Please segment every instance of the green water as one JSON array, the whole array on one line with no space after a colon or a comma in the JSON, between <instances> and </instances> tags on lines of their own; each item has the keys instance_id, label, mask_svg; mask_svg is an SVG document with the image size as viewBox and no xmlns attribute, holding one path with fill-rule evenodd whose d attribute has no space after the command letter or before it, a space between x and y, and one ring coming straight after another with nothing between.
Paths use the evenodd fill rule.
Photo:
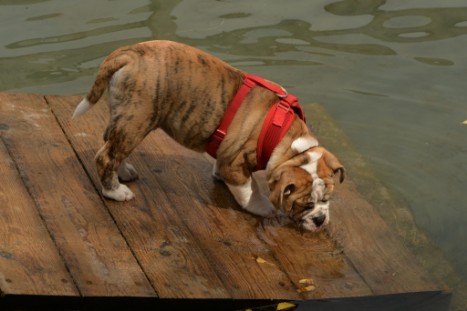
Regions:
<instances>
[{"instance_id":1,"label":"green water","mask_svg":"<svg viewBox=\"0 0 467 311\"><path fill-rule=\"evenodd\" d=\"M349 0L345 1L307 0L238 0L234 1L194 0L177 1L113 0L104 1L86 0L0 0L0 91L28 92L69 95L85 93L93 81L98 65L107 54L119 46L149 39L170 39L193 45L207 51L244 70L275 80L300 97L302 103L318 102L322 104L384 185L412 214L418 227L430 237L447 261L438 265L448 265L451 272L438 272L454 287L464 289L467 278L467 138L467 125L461 123L467 119L467 59L465 49L467 45L467 0ZM455 293L455 308L467 309L466 294L457 289ZM314 116L308 115L307 119L313 122ZM338 146L334 146L335 153L339 154ZM371 186L364 189L371 194ZM351 177L353 167L348 167Z\"/></svg>"}]
</instances>

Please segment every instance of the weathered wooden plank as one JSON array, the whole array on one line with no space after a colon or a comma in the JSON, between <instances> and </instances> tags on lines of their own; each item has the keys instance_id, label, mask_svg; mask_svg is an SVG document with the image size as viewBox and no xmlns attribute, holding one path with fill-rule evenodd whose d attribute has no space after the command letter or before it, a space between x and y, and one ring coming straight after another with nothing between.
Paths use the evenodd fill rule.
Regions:
<instances>
[{"instance_id":1,"label":"weathered wooden plank","mask_svg":"<svg viewBox=\"0 0 467 311\"><path fill-rule=\"evenodd\" d=\"M15 295L77 295L78 291L67 274L50 238L50 233L79 289L86 296L100 296L155 297L153 286L163 298L307 299L360 296L413 292L440 293L441 284L435 284L369 203L359 194L351 180L339 186L332 204L332 222L330 230L319 234L301 233L294 228L274 226L240 210L222 183L216 184L210 176L210 164L201 156L177 145L162 132L152 133L129 159L140 172L140 180L129 185L138 197L135 201L125 203L101 200L88 178L98 185L93 158L100 145L104 125L107 121L106 105L102 103L86 116L71 123L69 118L80 97L46 97L55 117L42 97L33 95L0 94L0 158L0 175L9 182L0 185L0 221L14 219L0 229L0 293ZM298 295L296 290L302 286L297 282L304 278L312 278L317 290ZM14 210L2 208L14 201L17 206ZM16 241L10 232L27 238ZM146 272L147 278L133 256L132 251ZM76 157L69 144L73 145L82 163ZM256 262L258 256L267 262ZM56 117L63 128L58 127ZM89 176L82 169L83 164Z\"/></svg>"},{"instance_id":2,"label":"weathered wooden plank","mask_svg":"<svg viewBox=\"0 0 467 311\"><path fill-rule=\"evenodd\" d=\"M2 132L9 129L7 124L0 122L0 173L1 179L0 188L0 295L13 295L17 294L32 295L79 296L79 292L74 285L73 280L69 274L48 232L35 208L34 202L30 197L8 152L1 138Z\"/></svg>"},{"instance_id":3,"label":"weathered wooden plank","mask_svg":"<svg viewBox=\"0 0 467 311\"><path fill-rule=\"evenodd\" d=\"M217 224L216 229L208 233L213 236L218 236L219 240L229 241L229 247L234 250L234 254L238 253L248 255L249 259L244 259L245 263L251 265L251 260L258 256L267 261L263 264L259 264L265 273L274 273L278 271L284 271L288 277L290 282L296 290L306 286L298 282L303 279L313 279L317 290L302 293L302 297L307 299L312 298L372 295L371 291L362 279L345 258L343 252L338 249L330 237L325 234L302 233L294 227L277 227L265 225L261 219L240 210L225 186L221 183L215 184L210 174L212 165L201 155L184 149L175 143L164 133L160 132L147 138L147 143L141 147L148 154L152 152L150 160L156 168L173 166L173 169L161 169L173 174L160 174L158 179L163 180L162 184L166 192L173 193L174 199L195 198L195 202L203 202L197 209L187 204L176 205L180 213L186 222L195 221L204 221L208 224ZM211 248L217 262L225 262L224 254L218 255L215 246L206 245ZM200 230L207 230L202 227L194 227L198 235L206 235ZM235 262L221 269L225 270L235 266L236 268ZM256 174L257 179L265 178L260 174ZM166 160L162 161L156 158L163 156ZM233 261L238 262L238 258L233 257ZM256 248L250 247L255 244Z\"/></svg>"},{"instance_id":4,"label":"weathered wooden plank","mask_svg":"<svg viewBox=\"0 0 467 311\"><path fill-rule=\"evenodd\" d=\"M234 298L255 298L334 297L371 294L371 290L349 264L342 253L332 250L335 246L329 237L311 235L303 236L295 229L284 229L280 236L269 238L269 241L276 239L271 246L264 240L265 234L258 233L258 219L238 209L227 189L220 183L216 186L210 175L210 164L200 155L178 146L163 133L156 132L149 135L129 159L140 171L140 180L130 186L137 195L136 205L140 196L149 202L165 201L160 205L162 216L180 218L197 240L206 255L210 258L212 268L220 277ZM90 113L74 124L68 122L69 117L79 99L73 99L71 106L68 98L47 98L65 130L89 169L92 176L96 176L93 158L95 151L100 147L95 137L99 140L104 128L99 126L106 117L106 103L99 103ZM304 278L313 278L319 285L318 290L299 296L296 291L301 286L298 281ZM126 207L128 203L116 203L108 201L109 207L115 204ZM259 265L255 260L259 256L267 262ZM318 250L326 247L327 255L322 256ZM115 207L115 212L121 213L122 208ZM129 218L113 215L117 219ZM323 271L323 267L327 267L328 271Z\"/></svg>"},{"instance_id":5,"label":"weathered wooden plank","mask_svg":"<svg viewBox=\"0 0 467 311\"><path fill-rule=\"evenodd\" d=\"M198 155L185 150L173 149L174 143L166 138L162 132L152 133L140 147L140 154L149 170L140 172L151 185L157 180L161 188L167 195L171 203L172 207L196 238L211 260L212 264L211 268L218 274L235 299L248 299L283 298L292 299L300 297L290 279L273 256L268 247L256 234L256 218L236 209L232 209L236 204L225 187L221 184L214 186L210 173L210 167L206 161ZM202 171L187 170L187 163L195 163L203 165L206 170ZM266 265L256 262L257 257L267 260ZM151 170L158 173L151 173Z\"/></svg>"},{"instance_id":6,"label":"weathered wooden plank","mask_svg":"<svg viewBox=\"0 0 467 311\"><path fill-rule=\"evenodd\" d=\"M317 286L316 290L302 295L306 298L336 297L399 293L406 291L436 291L440 288L431 281L429 275L418 266L413 256L390 230L368 202L359 195L350 179L338 187L332 208L332 229L329 234L301 234L293 228L260 226L256 218L235 208L235 204L223 184L215 185L210 176L210 165L202 157L175 144L165 134L156 132L148 136L131 158L140 171L141 179L131 186L146 204L157 204L158 209L156 218L168 218L167 223L157 224L165 229L173 220L183 225L183 238L199 246L200 258L211 263L212 268L233 298L242 297L266 298L273 294L280 298L290 298L290 293L301 286L297 281L303 278L313 278ZM56 114L79 152L96 184L97 180L93 160L94 153L100 146L98 142L107 118L105 104L101 103L79 124L70 124L68 118L79 99L64 99L54 98L51 105L56 108ZM136 242L140 233L131 231L139 225L146 229L155 223L142 217L131 224L125 224L124 219L130 219L121 212L122 203L106 202L114 213L122 213L118 218L119 225L125 226ZM158 240L159 252L178 239ZM182 291L184 287L176 285L170 279L172 272L161 278ZM257 256L265 259L267 264L257 264L254 260ZM202 274L203 269L195 265L188 269ZM141 251L139 255L147 261L154 259ZM343 249L337 246L336 239L343 244ZM258 288L258 284L268 284L266 288ZM155 209L149 209L152 218ZM129 203L130 209L138 205ZM252 274L256 285L252 283Z\"/></svg>"},{"instance_id":7,"label":"weathered wooden plank","mask_svg":"<svg viewBox=\"0 0 467 311\"><path fill-rule=\"evenodd\" d=\"M136 195L136 199L129 202L116 202L109 200L105 202L122 232L145 271L148 277L161 298L231 298L231 294L212 268L213 263L206 257L204 251L199 245L197 239L180 220L162 187L152 180L148 181L145 177L149 173L145 172L140 180L130 186ZM47 96L47 100L94 182L100 190L100 186L95 167L94 157L102 142L102 134L108 118L107 107L106 103L98 103L96 107L86 115L79 119L71 122L70 117L76 105L82 99L77 97L63 97ZM145 170L145 164L137 157L133 155L130 160L140 172Z\"/></svg>"},{"instance_id":8,"label":"weathered wooden plank","mask_svg":"<svg viewBox=\"0 0 467 311\"><path fill-rule=\"evenodd\" d=\"M345 230L340 233L341 242L348 257L375 294L388 294L410 292L438 291L444 287L439 284L435 284L429 274L421 268L413 254L408 251L401 241L390 229L371 205L359 195L352 181L347 181L339 190L334 200L333 212L334 216L334 225Z\"/></svg>"},{"instance_id":9,"label":"weathered wooden plank","mask_svg":"<svg viewBox=\"0 0 467 311\"><path fill-rule=\"evenodd\" d=\"M41 215L82 295L87 296L156 296L154 291L115 224L92 185L43 97L32 95L7 94L1 93L0 123L6 129L3 133L3 139L14 159L25 183L36 204Z\"/></svg>"}]
</instances>

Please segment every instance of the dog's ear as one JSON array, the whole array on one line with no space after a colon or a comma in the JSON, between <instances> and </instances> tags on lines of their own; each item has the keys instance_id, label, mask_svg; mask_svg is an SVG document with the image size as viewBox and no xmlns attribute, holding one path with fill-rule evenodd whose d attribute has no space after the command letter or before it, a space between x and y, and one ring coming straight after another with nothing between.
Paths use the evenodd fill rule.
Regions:
<instances>
[{"instance_id":1,"label":"dog's ear","mask_svg":"<svg viewBox=\"0 0 467 311\"><path fill-rule=\"evenodd\" d=\"M323 148L323 152L321 157L318 161L317 172L318 176L324 181L325 185L325 191L323 197L324 200L329 200L334 190L334 181L333 176L339 172L339 182L342 183L345 178L345 170L343 166L340 162L335 155Z\"/></svg>"},{"instance_id":2,"label":"dog's ear","mask_svg":"<svg viewBox=\"0 0 467 311\"><path fill-rule=\"evenodd\" d=\"M268 182L270 191L270 200L276 208L280 208L287 212L292 208L292 204L286 203L290 200L287 200L290 195L292 195L296 188L294 181L294 177L290 171L291 167L287 166L284 166L276 170Z\"/></svg>"},{"instance_id":3,"label":"dog's ear","mask_svg":"<svg viewBox=\"0 0 467 311\"><path fill-rule=\"evenodd\" d=\"M281 209L287 213L291 211L296 200L302 201L306 200L310 197L312 190L312 179L310 174L301 168L287 165L288 166L282 166L274 172L269 180L270 200L276 208Z\"/></svg>"},{"instance_id":4,"label":"dog's ear","mask_svg":"<svg viewBox=\"0 0 467 311\"><path fill-rule=\"evenodd\" d=\"M336 174L339 173L339 182L341 183L344 181L345 177L345 169L343 165L340 162L335 155L328 151L328 150L324 149L323 155L322 158L326 166L333 173L331 174L326 173L327 176L322 176L325 177L329 176L331 177ZM323 168L323 166L320 167ZM318 175L320 175L319 172Z\"/></svg>"}]
</instances>

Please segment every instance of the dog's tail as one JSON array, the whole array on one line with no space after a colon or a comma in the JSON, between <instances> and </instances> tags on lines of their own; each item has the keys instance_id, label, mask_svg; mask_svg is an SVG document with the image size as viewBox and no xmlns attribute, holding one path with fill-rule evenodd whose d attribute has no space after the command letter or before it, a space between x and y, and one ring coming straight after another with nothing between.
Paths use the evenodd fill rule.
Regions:
<instances>
[{"instance_id":1,"label":"dog's tail","mask_svg":"<svg viewBox=\"0 0 467 311\"><path fill-rule=\"evenodd\" d=\"M78 105L73 113L72 118L76 118L82 115L92 107L102 96L104 92L107 88L110 80L115 73L120 69L124 67L131 59L130 53L126 53L129 51L128 48L120 48L109 55L103 62L100 67L93 85L88 93L82 101Z\"/></svg>"}]
</instances>

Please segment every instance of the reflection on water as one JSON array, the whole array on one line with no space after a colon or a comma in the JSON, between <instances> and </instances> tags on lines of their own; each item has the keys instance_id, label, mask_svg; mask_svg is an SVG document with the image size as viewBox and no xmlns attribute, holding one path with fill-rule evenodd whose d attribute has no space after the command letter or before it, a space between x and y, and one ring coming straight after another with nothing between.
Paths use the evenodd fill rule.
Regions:
<instances>
[{"instance_id":1,"label":"reflection on water","mask_svg":"<svg viewBox=\"0 0 467 311\"><path fill-rule=\"evenodd\" d=\"M97 4L89 0L83 1L73 7L67 2L55 1L38 1L39 5L30 6L16 5L12 2L3 6L0 16L4 20L13 20L17 28L22 29L14 36L10 36L11 27L2 27L0 34L2 40L0 64L6 77L8 72L14 72L16 76L23 74L19 87L58 83L92 75L102 58L118 46L155 38L171 39L202 47L225 58L236 65L316 65L323 64L316 55L336 56L335 52L355 53L361 55L394 55L398 53L388 43L408 43L423 42L446 39L467 34L467 7L451 8L421 8L394 10L384 10L386 1L346 1L332 2L326 5L311 5L304 0L285 11L283 3L276 1L267 5L262 1L251 3L244 1L234 3L212 2L208 0L163 3L143 1L123 2L106 15L109 10L108 4ZM421 62L437 65L453 65L451 60L441 58L415 57ZM2 79L2 89L15 89L17 82L10 79ZM102 10L89 11L89 7L102 6ZM81 83L73 91L82 92ZM45 79L43 84L37 76Z\"/></svg>"},{"instance_id":2,"label":"reflection on water","mask_svg":"<svg viewBox=\"0 0 467 311\"><path fill-rule=\"evenodd\" d=\"M343 1L323 0L317 1L297 0L292 4L280 0L190 1L135 0L95 1L30 0L26 1L0 0L0 89L23 92L34 92L70 95L85 93L92 82L99 63L109 52L122 45L156 38L180 41L202 48L241 68L276 80L300 97L303 103L316 101L322 103L385 185L412 211L416 222L445 254L460 275L467 281L467 251L465 244L467 221L467 182L464 176L467 169L467 126L460 123L467 119L465 78L467 35L467 5L464 0L393 0ZM415 240L407 235L407 244L417 246ZM364 189L369 197L376 196L368 186ZM340 146L333 146L337 154Z\"/></svg>"}]
</instances>

